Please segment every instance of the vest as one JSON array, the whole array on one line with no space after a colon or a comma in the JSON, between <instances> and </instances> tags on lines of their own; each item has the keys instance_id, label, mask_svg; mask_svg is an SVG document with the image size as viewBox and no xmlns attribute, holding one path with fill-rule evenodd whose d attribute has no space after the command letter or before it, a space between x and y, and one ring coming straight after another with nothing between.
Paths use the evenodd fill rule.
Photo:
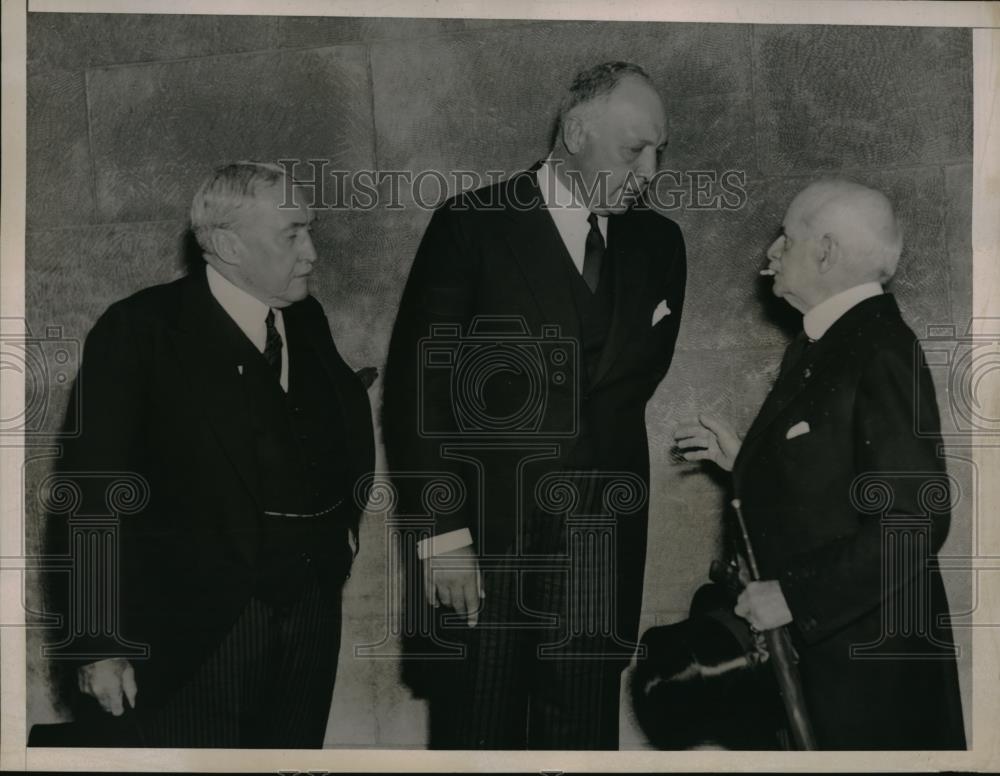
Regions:
<instances>
[{"instance_id":1,"label":"vest","mask_svg":"<svg viewBox=\"0 0 1000 776\"><path fill-rule=\"evenodd\" d=\"M336 386L302 331L296 332L286 316L286 344L289 361L289 393L283 391L278 380L260 355L261 368L246 371L254 428L254 450L259 474L263 513L258 516L260 541L257 559L257 597L276 604L294 602L310 579L333 585L342 582L352 560L347 537L353 495L345 442L345 428Z\"/></svg>"},{"instance_id":2,"label":"vest","mask_svg":"<svg viewBox=\"0 0 1000 776\"><path fill-rule=\"evenodd\" d=\"M599 365L610 331L614 310L615 291L614 282L613 252L609 246L603 257L597 292L592 292L568 256L564 264L579 324L581 362L579 372L579 395L583 398L579 423L579 433L573 456L573 464L586 469L598 456L588 430L586 397Z\"/></svg>"}]
</instances>

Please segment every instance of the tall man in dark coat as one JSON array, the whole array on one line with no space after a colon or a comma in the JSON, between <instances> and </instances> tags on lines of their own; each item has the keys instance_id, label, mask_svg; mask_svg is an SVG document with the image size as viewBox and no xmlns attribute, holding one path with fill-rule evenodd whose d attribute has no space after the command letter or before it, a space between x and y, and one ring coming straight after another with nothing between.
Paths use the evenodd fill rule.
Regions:
<instances>
[{"instance_id":1,"label":"tall man in dark coat","mask_svg":"<svg viewBox=\"0 0 1000 776\"><path fill-rule=\"evenodd\" d=\"M563 103L555 145L546 161L495 186L453 198L434 214L415 258L396 321L386 373L383 425L389 462L400 490L402 513L431 515L433 526L418 545L422 567L407 578L439 612L432 638L441 649L408 674L430 698L432 748L617 749L620 675L635 645L645 560L649 462L644 414L647 402L670 366L680 319L686 278L684 242L675 223L636 203L654 173L666 138L664 107L646 74L637 66L616 61L580 72ZM456 509L427 509L414 489L415 473L443 473L462 483L464 503Z\"/></svg>"},{"instance_id":2,"label":"tall man in dark coat","mask_svg":"<svg viewBox=\"0 0 1000 776\"><path fill-rule=\"evenodd\" d=\"M743 441L719 420L703 416L678 428L677 442L691 460L710 459L733 472L733 490L741 501L763 579L747 585L735 609L759 631L790 624L801 659L800 668L810 717L822 749L949 749L965 747L955 655L944 588L934 562L949 528L948 478L938 450L940 425L933 384L914 333L902 320L895 299L881 288L895 273L903 239L889 202L880 192L846 181L821 181L806 188L790 203L781 234L767 252L774 293L804 313L804 330L788 347L776 383Z\"/></svg>"},{"instance_id":3,"label":"tall man in dark coat","mask_svg":"<svg viewBox=\"0 0 1000 776\"><path fill-rule=\"evenodd\" d=\"M143 483L139 513L120 516L117 534L120 605L114 634L87 627L78 603L91 584L114 573L109 564L85 564L77 570L72 597L57 605L67 617L72 637L55 646L55 655L74 656L75 682L86 703L127 719L134 743L146 746L248 747L321 747L335 680L341 623L341 589L351 566L364 491L354 494L356 482L374 466L373 430L366 389L337 352L323 310L306 286L317 257L310 237L313 214L279 166L247 162L221 167L202 184L191 206L192 229L204 254L205 266L176 282L145 289L109 307L88 335L76 388L81 417L68 420L82 435L67 443L60 476L77 484L83 497L78 516L104 513L106 480L122 475ZM53 547L66 540L67 522L53 517ZM122 645L145 645L149 654L142 658ZM66 588L53 584L56 601Z\"/></svg>"}]
</instances>

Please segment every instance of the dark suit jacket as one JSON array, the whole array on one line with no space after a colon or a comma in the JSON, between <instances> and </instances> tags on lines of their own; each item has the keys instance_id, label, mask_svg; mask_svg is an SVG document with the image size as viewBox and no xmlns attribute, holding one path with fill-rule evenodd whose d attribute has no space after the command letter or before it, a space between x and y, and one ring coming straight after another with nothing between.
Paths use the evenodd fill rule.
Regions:
<instances>
[{"instance_id":1,"label":"dark suit jacket","mask_svg":"<svg viewBox=\"0 0 1000 776\"><path fill-rule=\"evenodd\" d=\"M150 500L139 513L120 519L121 637L150 645L149 659L134 661L140 692L148 703L198 665L207 651L217 644L253 593L258 549L259 482L251 435L250 408L237 364L248 370L268 368L262 359L246 358L248 340L211 294L203 270L169 284L148 288L111 306L99 319L86 340L81 370L74 388L79 394L81 436L67 442L59 469L82 487L84 512L103 512L105 477L79 477L79 473L135 472L149 483ZM311 296L283 310L287 336L306 345L327 369L337 392L329 397L342 409L356 479L374 468L374 448L370 409L365 388L338 354L320 303ZM331 583L341 584L351 562L349 548L317 546L314 555L317 564L329 570ZM66 538L66 519L50 518L50 547L59 548ZM65 612L65 582L53 584L53 605ZM362 509L352 504L345 517L355 528Z\"/></svg>"},{"instance_id":2,"label":"dark suit jacket","mask_svg":"<svg viewBox=\"0 0 1000 776\"><path fill-rule=\"evenodd\" d=\"M580 328L566 269L572 261L549 214L543 209L535 173L529 170L499 184L448 200L432 217L416 255L402 299L391 343L385 381L383 430L392 471L452 471L465 479L470 497L462 509L436 517L435 534L468 526L481 552L504 553L515 535L515 508L502 494L516 491L509 461L484 455L484 514L479 513L477 476L471 470L441 456L441 442L482 439L475 434L456 434L450 439L421 435L418 421L443 428L452 423L456 404L469 398L453 398L447 370L422 370L418 363L419 343L433 324L459 324L464 334L475 316L516 316L537 343L545 326L558 325L561 337L579 345ZM513 445L559 444L559 453L526 466L522 473L526 501L520 506L528 519L534 511L532 484L547 472L568 468L628 472L648 483L649 467L645 420L645 405L670 366L682 312L686 274L685 244L676 223L650 210L636 209L609 218L607 248L615 274L613 317L608 338L593 379L585 378L580 352L576 353L578 381L546 382L542 394L545 417L537 432L510 436ZM620 522L620 548L629 565L621 570L621 598L630 611L620 611L627 630L633 631L640 603L645 547L647 504ZM485 416L502 417L514 412L523 401L525 385L509 373L490 380L481 397ZM404 504L419 511L419 494L405 492L406 482L399 479ZM671 312L654 326L651 322L654 310L663 299ZM588 440L586 452L577 446L585 435ZM544 344L538 352L544 360L549 352Z\"/></svg>"},{"instance_id":3,"label":"dark suit jacket","mask_svg":"<svg viewBox=\"0 0 1000 776\"><path fill-rule=\"evenodd\" d=\"M847 312L794 365L787 354L780 376L744 440L733 470L735 493L741 500L764 579L778 579L793 616L804 686L821 748L927 749L965 747L950 627L936 620L948 611L941 578L933 563L948 530L950 518L944 462L937 452L939 420L934 388L916 337L903 321L893 296L886 294L863 301ZM804 420L809 432L787 439L789 430ZM915 429L931 430L931 436L917 436Z\"/></svg>"}]
</instances>

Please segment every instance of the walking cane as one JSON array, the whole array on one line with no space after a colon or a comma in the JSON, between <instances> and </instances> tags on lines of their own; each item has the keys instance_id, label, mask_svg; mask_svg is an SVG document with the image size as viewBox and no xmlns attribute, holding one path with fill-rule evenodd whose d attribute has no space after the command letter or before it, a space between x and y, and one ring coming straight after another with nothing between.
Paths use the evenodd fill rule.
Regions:
<instances>
[{"instance_id":1,"label":"walking cane","mask_svg":"<svg viewBox=\"0 0 1000 776\"><path fill-rule=\"evenodd\" d=\"M817 750L815 737L806 707L801 679L797 666L794 650L787 626L766 630L763 634L776 680L788 719L795 748L801 750ZM736 514L753 581L760 581L759 569L741 508L741 501L737 498L731 502Z\"/></svg>"}]
</instances>

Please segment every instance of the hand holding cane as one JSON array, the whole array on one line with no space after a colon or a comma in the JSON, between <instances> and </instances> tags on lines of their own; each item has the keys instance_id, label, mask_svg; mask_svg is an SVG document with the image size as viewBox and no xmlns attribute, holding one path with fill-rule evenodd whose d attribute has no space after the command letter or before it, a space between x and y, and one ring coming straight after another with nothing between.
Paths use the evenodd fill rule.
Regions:
<instances>
[{"instance_id":1,"label":"hand holding cane","mask_svg":"<svg viewBox=\"0 0 1000 776\"><path fill-rule=\"evenodd\" d=\"M789 632L786 625L778 628L770 629L763 632L775 676L788 719L794 744L798 750L817 750L815 737L806 707L803 689ZM751 543L742 511L740 499L736 498L731 503L735 511L753 582L760 581L760 573L755 554Z\"/></svg>"}]
</instances>

